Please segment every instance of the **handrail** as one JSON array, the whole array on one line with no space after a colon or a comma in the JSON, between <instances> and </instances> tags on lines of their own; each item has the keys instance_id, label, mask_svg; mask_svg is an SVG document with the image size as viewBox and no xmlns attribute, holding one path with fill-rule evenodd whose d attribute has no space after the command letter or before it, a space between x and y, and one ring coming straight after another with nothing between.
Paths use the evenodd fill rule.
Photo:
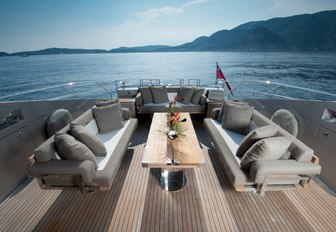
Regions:
<instances>
[{"instance_id":1,"label":"handrail","mask_svg":"<svg viewBox=\"0 0 336 232\"><path fill-rule=\"evenodd\" d=\"M261 94L256 98L261 98L265 96L274 96L289 99L293 99L297 100L300 98L294 98L282 95L274 94L272 92L282 87L300 90L307 91L311 93L315 93L333 97L336 99L336 94L331 93L324 91L317 90L303 87L275 82L268 81L254 80L240 80L238 84L238 85L233 88L233 92L250 92L257 93ZM239 90L244 83L255 83L267 85L274 85L275 87L271 89L266 92L250 91L239 91ZM232 81L229 83L234 83L237 81Z\"/></svg>"},{"instance_id":2,"label":"handrail","mask_svg":"<svg viewBox=\"0 0 336 232\"><path fill-rule=\"evenodd\" d=\"M66 91L69 93L64 95L64 91L59 95L62 95L49 98L49 100L64 99L74 97L82 99L89 95L92 98L97 98L106 96L105 94L112 98L117 95L117 90L133 87L139 87L139 85L133 84L126 85L124 80L115 80L110 82L104 81L94 81L72 82L40 88L13 93L5 96L0 96L0 100L15 97L22 95L32 94L45 91L59 88ZM336 99L336 94L327 92L293 85L261 80L241 80L237 81L229 81L235 96L228 95L227 98L251 98L251 94L255 94L253 98L264 98L265 96L269 96L279 98L295 100L299 100L299 98L288 95L284 95L274 92L282 88L286 88L295 89L311 93L319 94ZM189 86L191 81L197 80L197 85L207 88L227 89L224 82L218 82L212 85L208 83L205 85L200 85L199 79L188 79L188 84ZM247 88L244 89L244 84L248 84L251 86L259 85L260 86L265 85L270 87L266 90L256 90L256 88L251 89ZM157 85L161 85L160 79L140 79L140 86L143 86L144 81L150 81L151 84ZM98 92L96 87L91 88L87 86L93 84L97 86L103 90L103 92ZM90 90L92 91L83 91L83 86ZM184 81L180 81L180 84L184 85ZM54 91L57 95L58 92ZM108 87L112 85L113 87Z\"/></svg>"}]
</instances>

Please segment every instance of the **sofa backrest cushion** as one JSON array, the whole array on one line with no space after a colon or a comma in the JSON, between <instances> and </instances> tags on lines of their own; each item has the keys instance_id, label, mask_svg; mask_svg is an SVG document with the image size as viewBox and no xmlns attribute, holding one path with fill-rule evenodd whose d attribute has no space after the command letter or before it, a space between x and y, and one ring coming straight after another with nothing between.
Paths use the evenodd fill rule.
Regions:
<instances>
[{"instance_id":1,"label":"sofa backrest cushion","mask_svg":"<svg viewBox=\"0 0 336 232\"><path fill-rule=\"evenodd\" d=\"M189 104L193 95L194 91L194 88L190 87L181 87L181 88L178 93L177 96L177 101L178 101L184 104Z\"/></svg>"},{"instance_id":2,"label":"sofa backrest cushion","mask_svg":"<svg viewBox=\"0 0 336 232\"><path fill-rule=\"evenodd\" d=\"M226 129L232 130L239 133L243 134L247 134L249 132L249 128L254 108L247 105L241 105L233 104L229 102L225 103L224 113L222 121L222 127Z\"/></svg>"},{"instance_id":3,"label":"sofa backrest cushion","mask_svg":"<svg viewBox=\"0 0 336 232\"><path fill-rule=\"evenodd\" d=\"M91 150L84 144L77 140L72 136L68 134L62 133L56 133L55 136L55 141L59 154L63 159L70 160L89 160L94 163L96 170L98 167L97 161Z\"/></svg>"},{"instance_id":4,"label":"sofa backrest cushion","mask_svg":"<svg viewBox=\"0 0 336 232\"><path fill-rule=\"evenodd\" d=\"M71 123L70 126L70 130L72 135L81 142L85 144L94 154L96 156L106 156L106 149L103 143L99 140L97 136L85 127L82 125Z\"/></svg>"},{"instance_id":5,"label":"sofa backrest cushion","mask_svg":"<svg viewBox=\"0 0 336 232\"><path fill-rule=\"evenodd\" d=\"M267 125L269 126L265 126L257 128L252 131L246 136L245 137L239 146L236 154L238 157L242 157L249 148L255 143L261 139L262 139L275 136L278 131L279 127L278 125Z\"/></svg>"},{"instance_id":6,"label":"sofa backrest cushion","mask_svg":"<svg viewBox=\"0 0 336 232\"><path fill-rule=\"evenodd\" d=\"M277 160L281 158L286 152L291 143L292 139L289 137L282 136L280 137L274 137L270 138L262 139L257 142L246 152L241 160L240 164L242 169L249 169L252 163L253 162L257 160Z\"/></svg>"},{"instance_id":7,"label":"sofa backrest cushion","mask_svg":"<svg viewBox=\"0 0 336 232\"><path fill-rule=\"evenodd\" d=\"M150 86L151 94L152 94L153 102L156 104L162 103L169 102L167 91L165 87L166 86Z\"/></svg>"},{"instance_id":8,"label":"sofa backrest cushion","mask_svg":"<svg viewBox=\"0 0 336 232\"><path fill-rule=\"evenodd\" d=\"M141 93L143 105L144 104L152 103L153 101L152 93L149 87L140 87L139 90L140 94Z\"/></svg>"},{"instance_id":9,"label":"sofa backrest cushion","mask_svg":"<svg viewBox=\"0 0 336 232\"><path fill-rule=\"evenodd\" d=\"M217 121L221 123L222 123L223 115L224 115L224 111L226 103L228 103L240 105L248 105L247 103L243 102L232 101L227 99L224 100L218 115L217 117Z\"/></svg>"},{"instance_id":10,"label":"sofa backrest cushion","mask_svg":"<svg viewBox=\"0 0 336 232\"><path fill-rule=\"evenodd\" d=\"M94 118L96 121L97 125L99 129L99 133L105 133L122 128L124 125L122 121L122 118L119 104L113 104L111 105L99 107L93 107L92 109Z\"/></svg>"},{"instance_id":11,"label":"sofa backrest cushion","mask_svg":"<svg viewBox=\"0 0 336 232\"><path fill-rule=\"evenodd\" d=\"M200 104L200 102L203 92L204 94L204 89L202 88L194 88L194 91L190 101L191 103L197 105L195 104Z\"/></svg>"}]
</instances>

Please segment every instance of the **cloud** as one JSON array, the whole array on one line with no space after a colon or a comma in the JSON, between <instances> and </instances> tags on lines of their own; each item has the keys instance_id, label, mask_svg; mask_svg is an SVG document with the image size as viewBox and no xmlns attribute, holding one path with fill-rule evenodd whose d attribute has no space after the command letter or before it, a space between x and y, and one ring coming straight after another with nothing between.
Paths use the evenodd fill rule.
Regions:
<instances>
[{"instance_id":1,"label":"cloud","mask_svg":"<svg viewBox=\"0 0 336 232\"><path fill-rule=\"evenodd\" d=\"M145 11L137 12L135 14L136 18L141 22L147 22L162 15L171 15L181 13L183 13L185 9L191 6L202 4L209 1L210 0L194 0L190 1L181 5L180 7L176 7L166 6L159 8L155 8L149 9Z\"/></svg>"}]
</instances>

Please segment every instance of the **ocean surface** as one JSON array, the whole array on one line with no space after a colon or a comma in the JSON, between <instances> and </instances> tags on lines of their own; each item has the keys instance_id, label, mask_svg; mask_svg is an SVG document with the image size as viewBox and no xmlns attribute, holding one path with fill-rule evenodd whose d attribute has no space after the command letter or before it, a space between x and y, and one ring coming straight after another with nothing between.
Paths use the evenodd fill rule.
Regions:
<instances>
[{"instance_id":1,"label":"ocean surface","mask_svg":"<svg viewBox=\"0 0 336 232\"><path fill-rule=\"evenodd\" d=\"M59 55L20 57L0 57L0 101L18 101L31 100L85 98L108 98L115 95L116 83L120 80L124 80L126 85L139 85L139 79L159 79L162 84L178 84L182 78L187 85L189 79L199 79L202 85L211 85L215 84L216 62L218 62L234 92L234 98L279 98L283 96L290 98L329 100L336 100L336 53L288 53L274 52L264 53L216 52L182 52L177 53L135 53L115 54ZM279 83L283 85L291 85L316 90L311 93L305 89L298 89L287 86L277 87L271 83ZM271 82L267 84L254 81ZM319 92L326 92L330 95L325 95Z\"/></svg>"}]
</instances>

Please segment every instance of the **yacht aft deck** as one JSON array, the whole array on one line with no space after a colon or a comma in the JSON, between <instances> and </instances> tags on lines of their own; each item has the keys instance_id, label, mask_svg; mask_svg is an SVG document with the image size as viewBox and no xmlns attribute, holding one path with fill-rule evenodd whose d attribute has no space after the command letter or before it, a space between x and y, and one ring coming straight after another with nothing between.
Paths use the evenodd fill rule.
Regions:
<instances>
[{"instance_id":1,"label":"yacht aft deck","mask_svg":"<svg viewBox=\"0 0 336 232\"><path fill-rule=\"evenodd\" d=\"M161 189L159 185L160 169L141 168L141 155L146 142L150 124L150 120L140 118L138 127L132 139L132 143L124 157L121 167L110 191L100 191L84 195L77 190L41 190L35 179L20 189L0 205L0 231L336 231L336 198L320 187L314 180L303 191L268 192L263 196L249 192L236 192L227 179L223 166L204 128L201 120L194 118L193 122L200 144L204 151L206 165L199 168L186 170L188 184L182 191L174 192L167 192Z\"/></svg>"}]
</instances>

